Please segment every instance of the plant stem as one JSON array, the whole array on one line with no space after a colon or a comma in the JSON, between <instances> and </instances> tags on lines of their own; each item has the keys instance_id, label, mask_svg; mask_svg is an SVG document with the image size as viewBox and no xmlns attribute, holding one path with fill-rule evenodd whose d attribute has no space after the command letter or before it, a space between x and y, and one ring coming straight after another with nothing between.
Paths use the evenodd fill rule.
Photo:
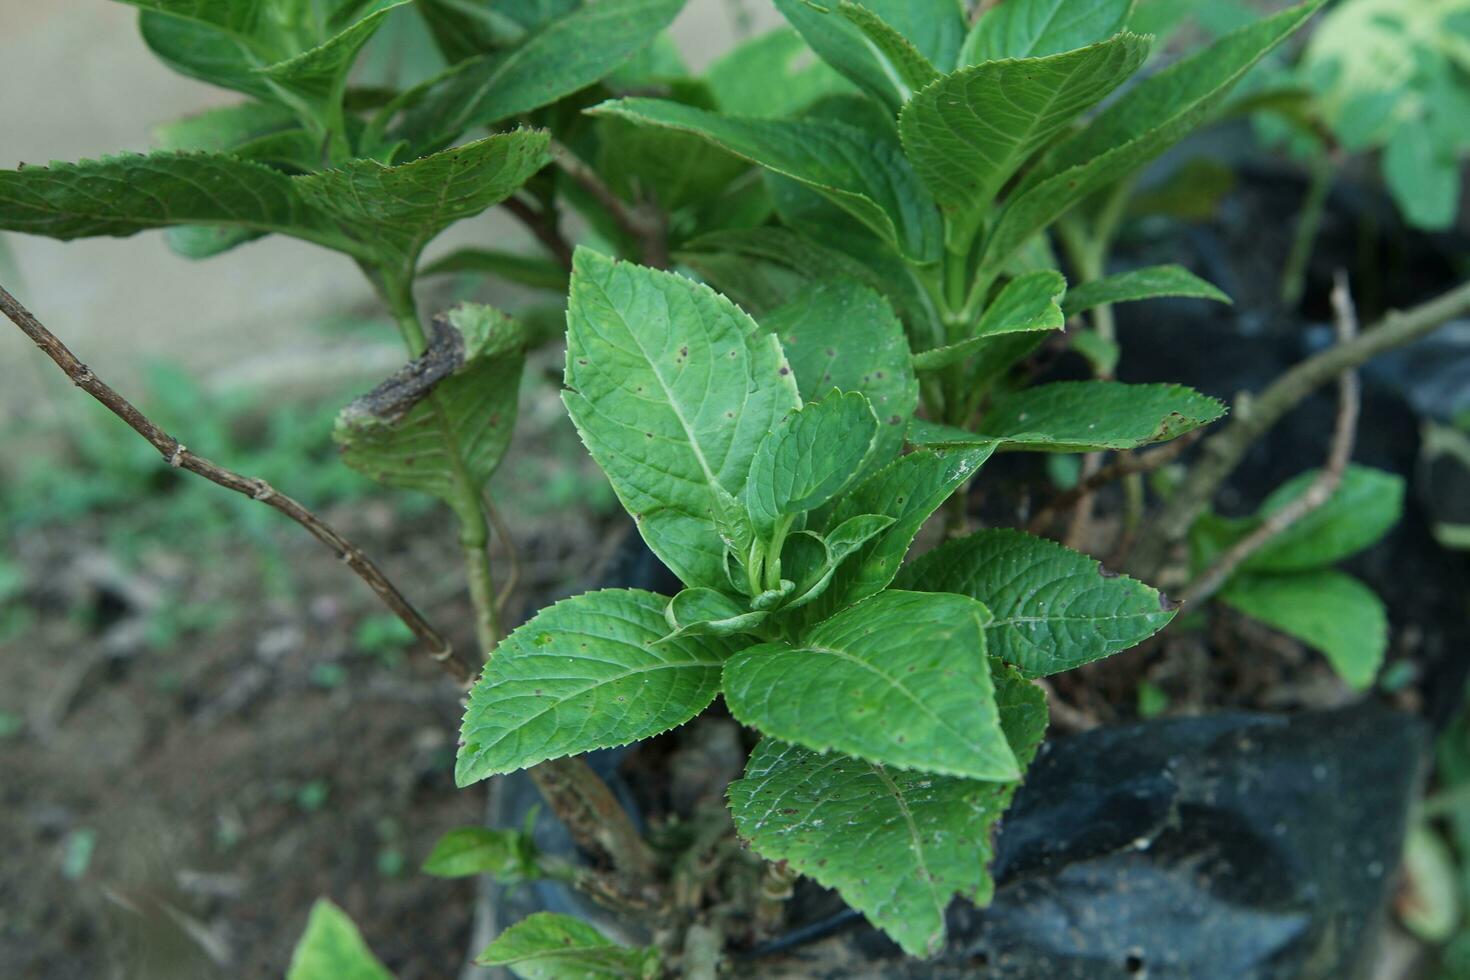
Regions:
<instances>
[{"instance_id":1,"label":"plant stem","mask_svg":"<svg viewBox=\"0 0 1470 980\"><path fill-rule=\"evenodd\" d=\"M448 413L437 391L430 391L427 397L432 405L453 480L455 498L451 503L460 523L459 538L475 616L476 635L483 657L487 657L503 635L488 549L489 529L482 500L482 488L476 486L468 471L457 436L448 420ZM382 271L373 280L379 283L412 356L420 357L425 349L425 336L412 294L410 277Z\"/></svg>"},{"instance_id":2,"label":"plant stem","mask_svg":"<svg viewBox=\"0 0 1470 980\"><path fill-rule=\"evenodd\" d=\"M651 880L656 867L653 853L603 780L579 757L567 757L543 762L531 768L529 773L551 808L562 821L578 846L590 854L604 858L612 867L640 882Z\"/></svg>"},{"instance_id":3,"label":"plant stem","mask_svg":"<svg viewBox=\"0 0 1470 980\"><path fill-rule=\"evenodd\" d=\"M1254 443L1321 385L1385 352L1418 340L1470 308L1470 281L1408 311L1391 313L1347 344L1339 344L1317 354L1283 374L1254 399L1238 402L1230 423L1203 444L1203 453L1158 516L1144 528L1129 567L1140 577L1152 577L1162 565L1171 547L1182 539Z\"/></svg>"},{"instance_id":4,"label":"plant stem","mask_svg":"<svg viewBox=\"0 0 1470 980\"><path fill-rule=\"evenodd\" d=\"M1319 233L1335 169L1335 159L1324 151L1318 154L1312 161L1309 186L1297 223L1291 250L1284 268L1281 283L1281 300L1284 309L1293 310L1298 306L1304 293L1306 272L1315 241Z\"/></svg>"}]
</instances>

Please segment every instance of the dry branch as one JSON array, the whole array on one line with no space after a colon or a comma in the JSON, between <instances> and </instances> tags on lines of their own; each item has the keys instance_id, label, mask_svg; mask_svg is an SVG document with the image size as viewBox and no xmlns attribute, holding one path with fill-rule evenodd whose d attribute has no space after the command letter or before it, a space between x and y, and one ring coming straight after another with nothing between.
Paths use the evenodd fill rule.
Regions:
<instances>
[{"instance_id":1,"label":"dry branch","mask_svg":"<svg viewBox=\"0 0 1470 980\"><path fill-rule=\"evenodd\" d=\"M459 684L468 686L478 669L459 655L374 564L358 548L301 503L280 492L261 479L244 476L216 464L188 450L186 445L160 428L118 392L101 380L10 293L0 286L0 310L26 335L78 386L115 414L157 449L170 466L190 471L220 486L259 501L295 521L333 551L413 633L430 654Z\"/></svg>"},{"instance_id":2,"label":"dry branch","mask_svg":"<svg viewBox=\"0 0 1470 980\"><path fill-rule=\"evenodd\" d=\"M1328 458L1323 468L1304 493L1265 519L1258 527L1216 558L1181 594L1180 599L1186 602L1201 601L1212 597L1244 562L1299 521L1328 502L1340 486L1353 452L1360 408L1360 386L1355 368L1347 367L1340 375L1338 404ZM1350 344L1357 335L1359 325L1345 274L1339 271L1332 295L1338 346Z\"/></svg>"}]
</instances>

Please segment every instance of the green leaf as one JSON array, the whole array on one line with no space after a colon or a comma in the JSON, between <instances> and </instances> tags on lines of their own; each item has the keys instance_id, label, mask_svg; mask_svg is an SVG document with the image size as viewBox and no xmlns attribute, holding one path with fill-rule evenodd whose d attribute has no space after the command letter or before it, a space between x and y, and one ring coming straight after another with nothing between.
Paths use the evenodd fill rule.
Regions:
<instances>
[{"instance_id":1,"label":"green leaf","mask_svg":"<svg viewBox=\"0 0 1470 980\"><path fill-rule=\"evenodd\" d=\"M418 145L435 145L452 140L468 129L495 124L549 104L599 81L647 45L668 25L683 6L684 0L599 0L549 23L510 53L486 55L455 67L439 87L407 116L402 134Z\"/></svg>"},{"instance_id":2,"label":"green leaf","mask_svg":"<svg viewBox=\"0 0 1470 980\"><path fill-rule=\"evenodd\" d=\"M1102 381L1052 383L1028 388L1000 399L985 416L979 428L982 437L1002 440L1016 448L1055 452L1083 452L1107 449L1131 449L1177 437L1221 418L1227 409L1218 401L1184 386L1160 384L1126 384Z\"/></svg>"},{"instance_id":3,"label":"green leaf","mask_svg":"<svg viewBox=\"0 0 1470 980\"><path fill-rule=\"evenodd\" d=\"M276 151L301 138L312 144L313 154L319 149L300 127L295 113L287 107L260 101L247 102L202 112L153 128L153 137L160 149L168 151L229 151L229 155L266 163L282 163ZM248 228L218 225L192 226L184 225L165 229L165 237L171 250L189 259L207 258L259 237L264 233Z\"/></svg>"},{"instance_id":4,"label":"green leaf","mask_svg":"<svg viewBox=\"0 0 1470 980\"><path fill-rule=\"evenodd\" d=\"M985 12L969 31L959 56L961 66L1003 59L1035 58L1074 50L1112 36L1125 28L1134 0L1006 0Z\"/></svg>"},{"instance_id":5,"label":"green leaf","mask_svg":"<svg viewBox=\"0 0 1470 980\"><path fill-rule=\"evenodd\" d=\"M653 200L666 211L702 205L714 199L737 178L750 170L747 162L694 135L679 131L638 125L623 119L605 117L598 120L599 132L598 170L615 193L628 200L635 200L641 195Z\"/></svg>"},{"instance_id":6,"label":"green leaf","mask_svg":"<svg viewBox=\"0 0 1470 980\"><path fill-rule=\"evenodd\" d=\"M758 744L746 766L745 777L730 784L729 799L738 832L767 860L780 861L838 893L913 956L934 955L943 946L946 909L956 894L984 907L993 897L994 883L989 873L995 824L1008 807L1016 785L893 770L836 753L821 754L767 737ZM1012 751L1024 768L1034 756L1046 728L1047 712L1043 692L1011 671L995 667L993 677L1001 725Z\"/></svg>"},{"instance_id":7,"label":"green leaf","mask_svg":"<svg viewBox=\"0 0 1470 980\"><path fill-rule=\"evenodd\" d=\"M951 241L965 245L1002 186L1042 147L1081 114L1099 102L1139 68L1148 55L1148 39L1122 33L1104 43L1043 58L988 62L950 74L917 93L899 117L903 146L916 171L941 205L954 214Z\"/></svg>"},{"instance_id":8,"label":"green leaf","mask_svg":"<svg viewBox=\"0 0 1470 980\"><path fill-rule=\"evenodd\" d=\"M890 77L900 88L900 93L905 100L914 92L935 80L939 76L933 64L905 37L891 26L878 14L871 9L851 0L840 0L838 11L859 29Z\"/></svg>"},{"instance_id":9,"label":"green leaf","mask_svg":"<svg viewBox=\"0 0 1470 980\"><path fill-rule=\"evenodd\" d=\"M373 955L355 925L341 909L326 899L319 899L312 907L306 930L293 952L286 980L392 980L392 976Z\"/></svg>"},{"instance_id":10,"label":"green leaf","mask_svg":"<svg viewBox=\"0 0 1470 980\"><path fill-rule=\"evenodd\" d=\"M822 59L881 104L896 113L905 100L911 87L904 84L893 62L853 22L835 9L797 0L776 0L776 7ZM942 72L953 66L965 29L962 11L956 0L865 0L863 6L900 36L908 40L921 56Z\"/></svg>"},{"instance_id":11,"label":"green leaf","mask_svg":"<svg viewBox=\"0 0 1470 980\"><path fill-rule=\"evenodd\" d=\"M562 292L568 288L568 273L562 265L552 260L497 250L472 248L458 249L421 267L418 276L471 272L492 275L507 281L534 288Z\"/></svg>"},{"instance_id":12,"label":"green leaf","mask_svg":"<svg viewBox=\"0 0 1470 980\"><path fill-rule=\"evenodd\" d=\"M1446 230L1452 226L1459 211L1460 185L1460 162L1454 154L1437 145L1428 127L1419 121L1398 127L1387 146L1382 165L1385 179L1394 199L1411 225L1428 230Z\"/></svg>"},{"instance_id":13,"label":"green leaf","mask_svg":"<svg viewBox=\"0 0 1470 980\"><path fill-rule=\"evenodd\" d=\"M293 178L263 165L225 155L188 152L163 152L146 155L125 155L0 172L0 228L66 240L94 236L125 237L144 230L177 225L227 226L263 232L279 232L347 251L358 250L306 198Z\"/></svg>"},{"instance_id":14,"label":"green leaf","mask_svg":"<svg viewBox=\"0 0 1470 980\"><path fill-rule=\"evenodd\" d=\"M991 338L1004 334L1059 330L1065 326L1065 317L1058 303L1067 290L1066 280L1056 270L1036 270L1012 279L986 309L976 328L975 335L954 344L918 353L913 358L914 370L935 370L966 359L989 348L996 349Z\"/></svg>"},{"instance_id":15,"label":"green leaf","mask_svg":"<svg viewBox=\"0 0 1470 980\"><path fill-rule=\"evenodd\" d=\"M817 243L786 228L770 226L708 233L690 241L676 257L696 270L706 282L764 321L772 310L821 289L828 280L853 279L881 293L886 285L876 272L858 260L834 248ZM822 200L823 207L830 207L846 221L846 216Z\"/></svg>"},{"instance_id":16,"label":"green leaf","mask_svg":"<svg viewBox=\"0 0 1470 980\"><path fill-rule=\"evenodd\" d=\"M202 150L209 151L232 150L249 141L296 126L297 118L289 108L271 103L253 100L203 111L152 128L152 136L160 149L170 151Z\"/></svg>"},{"instance_id":17,"label":"green leaf","mask_svg":"<svg viewBox=\"0 0 1470 980\"><path fill-rule=\"evenodd\" d=\"M586 249L576 251L569 303L565 402L586 446L604 471L652 550L689 586L725 587L724 544L715 525L718 489L738 498L743 493L752 458L762 438L802 402L777 340L727 300L702 285L673 274L615 262Z\"/></svg>"},{"instance_id":18,"label":"green leaf","mask_svg":"<svg viewBox=\"0 0 1470 980\"><path fill-rule=\"evenodd\" d=\"M550 159L547 149L549 137L543 130L517 130L481 139L398 166L385 166L371 159L354 160L342 168L295 178L298 189L316 207L358 228L379 251L403 257L411 266L426 243L454 222L475 215L510 196Z\"/></svg>"},{"instance_id":19,"label":"green leaf","mask_svg":"<svg viewBox=\"0 0 1470 980\"><path fill-rule=\"evenodd\" d=\"M1159 297L1185 297L1206 299L1229 304L1231 299L1216 287L1178 265L1162 265L1143 268L1096 280L1074 288L1067 294L1063 307L1066 316L1071 317L1101 305L1141 300Z\"/></svg>"},{"instance_id":20,"label":"green leaf","mask_svg":"<svg viewBox=\"0 0 1470 980\"><path fill-rule=\"evenodd\" d=\"M865 395L880 423L868 465L873 470L891 461L901 448L904 430L918 403L919 391L903 326L883 296L853 280L844 278L816 283L800 292L793 300L761 316L761 323L780 338L804 399L822 399L836 389Z\"/></svg>"},{"instance_id":21,"label":"green leaf","mask_svg":"<svg viewBox=\"0 0 1470 980\"><path fill-rule=\"evenodd\" d=\"M809 403L783 420L762 440L753 459L745 494L747 508L757 532L768 537L783 517L791 517L822 506L842 492L863 469L875 446L880 424L866 398L860 393L833 392L820 401Z\"/></svg>"},{"instance_id":22,"label":"green leaf","mask_svg":"<svg viewBox=\"0 0 1470 980\"><path fill-rule=\"evenodd\" d=\"M1371 685L1383 662L1388 642L1388 624L1385 606L1375 593L1356 579L1335 570L1325 569L1316 571L1284 574L1243 574L1235 576L1218 595L1220 601L1246 615L1274 627L1324 654L1338 675L1351 686L1362 691Z\"/></svg>"},{"instance_id":23,"label":"green leaf","mask_svg":"<svg viewBox=\"0 0 1470 980\"><path fill-rule=\"evenodd\" d=\"M860 515L846 520L825 535L804 531L789 537L781 555L783 573L789 576L796 586L789 601L782 606L783 610L797 609L815 600L825 593L842 562L895 523L894 518L883 515Z\"/></svg>"},{"instance_id":24,"label":"green leaf","mask_svg":"<svg viewBox=\"0 0 1470 980\"><path fill-rule=\"evenodd\" d=\"M1013 253L1032 236L1092 192L1131 173L1173 145L1208 118L1245 74L1263 57L1304 23L1325 0L1309 0L1223 37L1213 45L1162 70L1125 92L1079 133L1061 142L1046 157L1043 165L1030 172L1009 200L987 242L983 262L993 267L1002 267Z\"/></svg>"},{"instance_id":25,"label":"green leaf","mask_svg":"<svg viewBox=\"0 0 1470 980\"><path fill-rule=\"evenodd\" d=\"M752 117L779 117L793 115L825 96L852 91L846 81L826 64L813 58L811 50L799 34L788 28L775 30L741 43L713 63L705 72L705 78L721 110L728 115Z\"/></svg>"},{"instance_id":26,"label":"green leaf","mask_svg":"<svg viewBox=\"0 0 1470 980\"><path fill-rule=\"evenodd\" d=\"M726 117L666 100L635 98L606 102L590 111L594 114L614 115L642 123L697 134L727 151L808 186L841 207L913 261L930 263L940 256L942 231L938 212L895 141L883 135L840 122L820 119L767 119Z\"/></svg>"},{"instance_id":27,"label":"green leaf","mask_svg":"<svg viewBox=\"0 0 1470 980\"><path fill-rule=\"evenodd\" d=\"M1397 523L1401 516L1406 482L1398 475L1353 464L1345 470L1341 484L1325 504L1302 517L1243 562L1241 571L1262 572L1304 571L1331 565L1373 545ZM1320 471L1306 471L1280 487L1267 498L1254 519L1239 521L1204 520L1190 534L1197 558L1203 565L1253 531L1264 520L1299 498L1315 481Z\"/></svg>"},{"instance_id":28,"label":"green leaf","mask_svg":"<svg viewBox=\"0 0 1470 980\"><path fill-rule=\"evenodd\" d=\"M744 608L728 596L713 589L701 587L683 590L672 598L665 610L665 621L674 632L658 642L666 642L669 638L691 635L729 636L750 631L766 619L765 611L751 611Z\"/></svg>"},{"instance_id":29,"label":"green leaf","mask_svg":"<svg viewBox=\"0 0 1470 980\"><path fill-rule=\"evenodd\" d=\"M574 917L547 912L536 912L506 930L476 958L478 965L506 967L516 976L525 980L597 980L601 978L628 978L632 980L648 980L661 974L658 950L653 947L625 947L612 942L591 926Z\"/></svg>"},{"instance_id":30,"label":"green leaf","mask_svg":"<svg viewBox=\"0 0 1470 980\"><path fill-rule=\"evenodd\" d=\"M517 831L499 830L476 826L455 828L440 837L422 867L423 873L442 878L457 878L489 874L502 883L513 883L538 877L533 844L528 836Z\"/></svg>"},{"instance_id":31,"label":"green leaf","mask_svg":"<svg viewBox=\"0 0 1470 980\"><path fill-rule=\"evenodd\" d=\"M984 602L994 616L986 627L988 653L1018 667L1026 677L1039 677L1067 670L1130 648L1166 626L1178 607L1156 590L1133 579L1108 571L1097 560L1056 543L1007 528L979 532L947 543L923 555L900 571L898 587L913 590L962 594Z\"/></svg>"},{"instance_id":32,"label":"green leaf","mask_svg":"<svg viewBox=\"0 0 1470 980\"><path fill-rule=\"evenodd\" d=\"M725 699L734 717L768 735L822 752L834 750L872 762L913 770L998 781L1018 780L1021 771L1000 727L985 644L984 626L991 616L982 604L968 597L918 592L886 591L844 610L809 630L793 643L773 642L749 648L730 657L724 672Z\"/></svg>"},{"instance_id":33,"label":"green leaf","mask_svg":"<svg viewBox=\"0 0 1470 980\"><path fill-rule=\"evenodd\" d=\"M837 503L826 525L835 529L856 516L873 515L893 518L893 525L858 548L852 558L840 565L826 593L803 610L807 622L816 622L885 588L897 574L900 564L921 527L955 490L967 483L994 450L994 443L961 448L917 451L900 457L859 484Z\"/></svg>"},{"instance_id":34,"label":"green leaf","mask_svg":"<svg viewBox=\"0 0 1470 980\"><path fill-rule=\"evenodd\" d=\"M627 744L681 726L705 708L719 691L721 667L730 650L724 640L691 635L654 644L667 634L666 598L641 590L611 589L576 596L547 607L508 636L496 649L471 693L463 722L455 778L461 787L495 774L515 771L551 759Z\"/></svg>"},{"instance_id":35,"label":"green leaf","mask_svg":"<svg viewBox=\"0 0 1470 980\"><path fill-rule=\"evenodd\" d=\"M258 69L272 84L321 110L340 108L349 72L362 48L379 29L390 12L411 0L392 0L376 3L373 9L338 33L319 44L285 59Z\"/></svg>"},{"instance_id":36,"label":"green leaf","mask_svg":"<svg viewBox=\"0 0 1470 980\"><path fill-rule=\"evenodd\" d=\"M251 38L261 34L269 27L273 4L271 0L121 0L132 6L172 17L195 22L241 38Z\"/></svg>"},{"instance_id":37,"label":"green leaf","mask_svg":"<svg viewBox=\"0 0 1470 980\"><path fill-rule=\"evenodd\" d=\"M145 9L139 17L139 29L146 45L164 64L183 75L264 99L275 100L277 95L257 69L259 62L236 37L206 23L172 16ZM241 10L249 7L250 3L241 3Z\"/></svg>"},{"instance_id":38,"label":"green leaf","mask_svg":"<svg viewBox=\"0 0 1470 980\"><path fill-rule=\"evenodd\" d=\"M516 418L518 389L524 355L524 335L517 322L489 307L465 303L433 321L430 342L424 354L369 393L349 404L339 415L333 434L347 465L387 485L432 494L454 507L479 506L478 494L499 463L509 443ZM471 501L465 502L462 481L468 481L476 490Z\"/></svg>"}]
</instances>

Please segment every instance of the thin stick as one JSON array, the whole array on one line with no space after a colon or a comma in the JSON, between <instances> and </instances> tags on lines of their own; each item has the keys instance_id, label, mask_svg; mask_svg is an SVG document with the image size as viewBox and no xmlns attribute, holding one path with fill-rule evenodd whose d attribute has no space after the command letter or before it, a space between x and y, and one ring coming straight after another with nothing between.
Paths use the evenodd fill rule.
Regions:
<instances>
[{"instance_id":1,"label":"thin stick","mask_svg":"<svg viewBox=\"0 0 1470 980\"><path fill-rule=\"evenodd\" d=\"M1196 429L1157 449L1144 453L1121 453L1113 462L1081 480L1073 487L1057 495L1037 513L1028 526L1028 533L1041 534L1058 514L1074 505L1077 501L1111 483L1130 475L1150 473L1175 460L1204 435L1205 429Z\"/></svg>"},{"instance_id":2,"label":"thin stick","mask_svg":"<svg viewBox=\"0 0 1470 980\"><path fill-rule=\"evenodd\" d=\"M1322 470L1302 495L1268 517L1253 531L1219 556L1180 595L1182 601L1201 601L1212 597L1244 562L1299 521L1328 502L1340 486L1353 451L1360 408L1359 380L1355 368L1346 368L1339 377L1339 399L1328 459ZM1339 270L1331 297L1334 310L1339 345L1350 343L1357 334L1358 324L1345 273Z\"/></svg>"},{"instance_id":3,"label":"thin stick","mask_svg":"<svg viewBox=\"0 0 1470 980\"><path fill-rule=\"evenodd\" d=\"M1158 516L1148 523L1136 546L1128 571L1146 581L1155 576L1173 546L1181 540L1255 442L1281 419L1323 384L1385 352L1412 343L1470 309L1470 280L1409 311L1391 313L1347 344L1338 344L1317 354L1283 374L1247 405L1240 404L1230 423L1203 443L1200 457Z\"/></svg>"},{"instance_id":4,"label":"thin stick","mask_svg":"<svg viewBox=\"0 0 1470 980\"><path fill-rule=\"evenodd\" d=\"M501 202L502 206L519 220L547 249L557 261L567 269L571 269L573 249L560 230L554 218L549 212L536 209L514 195Z\"/></svg>"},{"instance_id":5,"label":"thin stick","mask_svg":"<svg viewBox=\"0 0 1470 980\"><path fill-rule=\"evenodd\" d=\"M476 674L476 669L461 657L387 578L384 573L353 544L300 503L271 487L266 481L241 475L219 466L188 450L184 444L161 429L125 398L99 378L11 294L0 285L0 310L48 356L76 385L96 399L156 448L171 466L190 471L218 485L264 503L293 520L334 552L423 643L430 656L457 682L467 686Z\"/></svg>"},{"instance_id":6,"label":"thin stick","mask_svg":"<svg viewBox=\"0 0 1470 980\"><path fill-rule=\"evenodd\" d=\"M595 198L629 237L639 242L644 264L657 268L668 268L669 258L662 220L657 211L651 207L629 206L607 185L597 173L563 144L554 140L552 146L555 162L570 178Z\"/></svg>"}]
</instances>

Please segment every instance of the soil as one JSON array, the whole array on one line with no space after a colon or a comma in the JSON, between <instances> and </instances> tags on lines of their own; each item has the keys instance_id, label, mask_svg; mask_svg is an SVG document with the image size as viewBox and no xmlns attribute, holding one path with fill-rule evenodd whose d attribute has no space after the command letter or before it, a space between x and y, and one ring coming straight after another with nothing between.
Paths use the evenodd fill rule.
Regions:
<instances>
[{"instance_id":1,"label":"soil","mask_svg":"<svg viewBox=\"0 0 1470 980\"><path fill-rule=\"evenodd\" d=\"M452 774L461 693L436 666L397 647L372 642L359 628L383 618L374 598L330 553L289 523L269 523L266 546L289 576L266 575L259 538L183 534L154 537L124 564L108 542L108 529L130 519L125 509L69 525L10 534L5 555L26 568L25 628L0 642L0 708L20 729L0 736L0 976L10 980L215 980L282 977L313 902L325 895L345 909L398 980L457 977L471 941L475 883L432 878L417 871L435 840L448 829L485 821L485 789L456 790ZM454 528L439 507L401 507L402 498L385 494L328 508L324 517L377 560L462 650L474 647ZM506 513L519 532L523 598L529 606L569 592L605 558L623 530L596 513L554 514L519 485L525 479L552 481L543 465L502 480ZM550 385L521 407L526 438L554 448L571 435ZM159 630L159 611L193 609L224 624Z\"/></svg>"}]
</instances>

